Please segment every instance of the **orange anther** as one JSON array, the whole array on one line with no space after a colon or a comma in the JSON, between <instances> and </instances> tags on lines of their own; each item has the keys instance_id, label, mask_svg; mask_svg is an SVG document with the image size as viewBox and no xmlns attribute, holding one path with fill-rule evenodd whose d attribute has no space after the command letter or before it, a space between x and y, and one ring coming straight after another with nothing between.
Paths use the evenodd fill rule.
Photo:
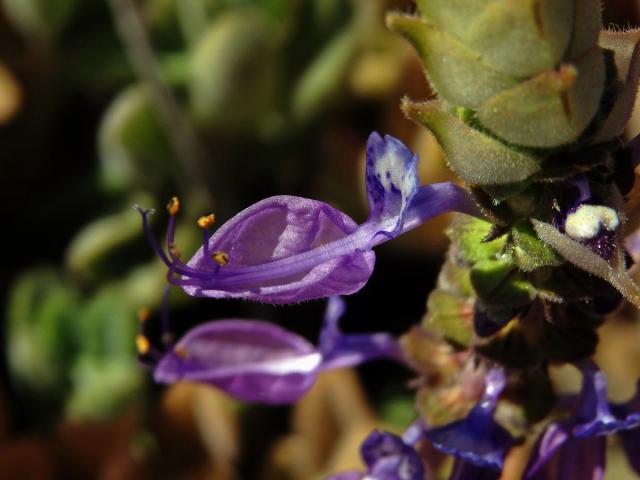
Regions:
<instances>
[{"instance_id":1,"label":"orange anther","mask_svg":"<svg viewBox=\"0 0 640 480\"><path fill-rule=\"evenodd\" d=\"M211 227L215 222L215 216L214 214L210 214L205 216L201 216L197 221L197 225L201 228L205 229Z\"/></svg>"},{"instance_id":2,"label":"orange anther","mask_svg":"<svg viewBox=\"0 0 640 480\"><path fill-rule=\"evenodd\" d=\"M217 263L222 266L226 265L227 264L229 260L228 255L227 253L221 251L217 251L212 254L211 258Z\"/></svg>"},{"instance_id":3,"label":"orange anther","mask_svg":"<svg viewBox=\"0 0 640 480\"><path fill-rule=\"evenodd\" d=\"M144 355L146 355L150 350L150 345L149 341L145 336L140 334L136 336L136 343L137 349L139 354Z\"/></svg>"},{"instance_id":4,"label":"orange anther","mask_svg":"<svg viewBox=\"0 0 640 480\"><path fill-rule=\"evenodd\" d=\"M180 210L180 202L179 197L175 196L170 199L167 205L167 209L170 215L174 216L178 214Z\"/></svg>"}]
</instances>

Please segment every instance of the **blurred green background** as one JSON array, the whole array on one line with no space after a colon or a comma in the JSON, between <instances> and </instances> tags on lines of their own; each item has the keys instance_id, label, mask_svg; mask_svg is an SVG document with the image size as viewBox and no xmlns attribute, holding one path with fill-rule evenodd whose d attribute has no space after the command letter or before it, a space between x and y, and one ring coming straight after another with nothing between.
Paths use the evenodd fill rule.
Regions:
<instances>
[{"instance_id":1,"label":"blurred green background","mask_svg":"<svg viewBox=\"0 0 640 480\"><path fill-rule=\"evenodd\" d=\"M138 310L149 307L156 322L166 273L145 242L134 203L159 211L151 221L157 235L164 233L166 199L179 194L184 208L178 224L178 245L187 258L201 240L194 219L213 210L221 223L246 206L271 194L292 194L325 200L362 221L366 215L362 165L366 138L372 129L397 136L420 154L422 182L448 179L441 154L432 138L403 118L397 106L403 94L418 99L431 96L411 47L384 29L384 12L390 8L413 12L411 0L0 0L0 192L4 242L0 295L3 310L0 391L0 478L213 478L307 479L358 465L357 444L375 424L399 429L414 417L408 371L380 363L328 376L294 409L238 405L210 388L182 385L168 389L155 387L134 354ZM403 332L424 314L424 301L435 280L446 243L443 218L378 250L378 266L367 288L349 299L345 330ZM178 334L201 321L232 316L265 318L316 340L323 302L276 308L234 301L194 300L177 291L171 296L172 324ZM606 21L630 26L638 23L638 4L627 0L606 2Z\"/></svg>"}]
</instances>

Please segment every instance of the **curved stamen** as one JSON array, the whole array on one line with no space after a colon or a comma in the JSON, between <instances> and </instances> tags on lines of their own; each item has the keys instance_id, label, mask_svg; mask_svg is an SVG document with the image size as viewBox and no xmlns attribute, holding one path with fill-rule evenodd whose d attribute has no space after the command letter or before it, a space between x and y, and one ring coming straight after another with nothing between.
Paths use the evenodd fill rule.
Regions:
<instances>
[{"instance_id":1,"label":"curved stamen","mask_svg":"<svg viewBox=\"0 0 640 480\"><path fill-rule=\"evenodd\" d=\"M213 260L212 255L210 251L209 244L210 234L209 227L214 224L215 220L215 214L209 214L209 215L200 217L197 222L198 226L203 230L203 243L204 257L207 264L212 270L213 273L215 273L220 269L220 265Z\"/></svg>"}]
</instances>

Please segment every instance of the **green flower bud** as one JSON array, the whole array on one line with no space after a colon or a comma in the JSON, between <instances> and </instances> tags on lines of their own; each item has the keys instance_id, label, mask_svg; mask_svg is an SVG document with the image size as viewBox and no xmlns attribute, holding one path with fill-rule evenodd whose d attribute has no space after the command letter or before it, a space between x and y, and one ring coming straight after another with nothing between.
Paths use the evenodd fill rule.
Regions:
<instances>
[{"instance_id":1,"label":"green flower bud","mask_svg":"<svg viewBox=\"0 0 640 480\"><path fill-rule=\"evenodd\" d=\"M447 233L454 243L456 247L456 256L464 263L468 265L472 265L481 260L497 258L503 252L506 241L506 236L504 235L491 241L485 240L489 235L493 227L491 223L478 219L465 216L456 216L452 224Z\"/></svg>"},{"instance_id":2,"label":"green flower bud","mask_svg":"<svg viewBox=\"0 0 640 480\"><path fill-rule=\"evenodd\" d=\"M580 136L595 116L599 106L605 82L605 68L602 50L595 48L573 64L564 64L557 70L548 70L528 80L485 101L478 109L477 114L480 122L494 133L508 142L529 147L550 148L573 142Z\"/></svg>"},{"instance_id":3,"label":"green flower bud","mask_svg":"<svg viewBox=\"0 0 640 480\"><path fill-rule=\"evenodd\" d=\"M511 258L502 258L493 260L489 259L478 262L472 267L470 274L471 282L478 297L486 307L498 306L502 308L524 306L533 300L537 293L535 288L518 269Z\"/></svg>"},{"instance_id":4,"label":"green flower bud","mask_svg":"<svg viewBox=\"0 0 640 480\"><path fill-rule=\"evenodd\" d=\"M433 88L442 99L452 104L472 108L479 106L482 102L504 90L517 85L516 79L494 69L482 62L478 53L463 44L454 37L434 27L418 17L394 14L388 14L387 19L387 24L390 29L404 35L413 44L421 58L427 76Z\"/></svg>"},{"instance_id":5,"label":"green flower bud","mask_svg":"<svg viewBox=\"0 0 640 480\"><path fill-rule=\"evenodd\" d=\"M562 59L569 44L573 25L576 0L470 0L418 0L418 5L424 17L438 28L454 36L462 43L476 52L477 61L507 75L518 77L525 77L556 66Z\"/></svg>"},{"instance_id":6,"label":"green flower bud","mask_svg":"<svg viewBox=\"0 0 640 480\"><path fill-rule=\"evenodd\" d=\"M458 295L441 289L436 289L429 296L427 304L427 313L424 318L422 324L425 329L430 330L435 330L443 338L450 343L460 348L468 348L473 338L473 332L472 315L473 309L472 304L467 297Z\"/></svg>"},{"instance_id":7,"label":"green flower bud","mask_svg":"<svg viewBox=\"0 0 640 480\"><path fill-rule=\"evenodd\" d=\"M455 116L444 111L442 104L435 102L417 104L404 99L402 109L406 116L428 128L435 136L445 152L448 163L455 173L471 186L484 186L510 184L524 181L540 170L539 160L533 155L518 151L470 126Z\"/></svg>"},{"instance_id":8,"label":"green flower bud","mask_svg":"<svg viewBox=\"0 0 640 480\"><path fill-rule=\"evenodd\" d=\"M511 252L516 263L522 271L529 272L547 266L558 266L563 263L562 258L552 249L538 238L529 221L519 221L511 230L512 245Z\"/></svg>"}]
</instances>

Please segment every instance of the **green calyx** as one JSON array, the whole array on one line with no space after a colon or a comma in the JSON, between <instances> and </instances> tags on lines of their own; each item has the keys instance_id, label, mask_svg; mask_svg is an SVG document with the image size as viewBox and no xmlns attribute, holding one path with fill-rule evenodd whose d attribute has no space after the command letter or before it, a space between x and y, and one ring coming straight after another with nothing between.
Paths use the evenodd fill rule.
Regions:
<instances>
[{"instance_id":1,"label":"green calyx","mask_svg":"<svg viewBox=\"0 0 640 480\"><path fill-rule=\"evenodd\" d=\"M545 160L564 150L574 150L583 144L608 142L621 132L630 115L640 70L638 45L640 32L602 32L601 8L598 0L519 0L508 2L497 0L422 0L417 2L421 16L391 13L387 17L388 27L406 37L417 51L430 84L441 100L421 104L403 100L402 109L406 116L426 127L435 135L445 152L450 166L467 184L494 192L496 187L512 186L546 177L543 168L553 168Z\"/></svg>"}]
</instances>

